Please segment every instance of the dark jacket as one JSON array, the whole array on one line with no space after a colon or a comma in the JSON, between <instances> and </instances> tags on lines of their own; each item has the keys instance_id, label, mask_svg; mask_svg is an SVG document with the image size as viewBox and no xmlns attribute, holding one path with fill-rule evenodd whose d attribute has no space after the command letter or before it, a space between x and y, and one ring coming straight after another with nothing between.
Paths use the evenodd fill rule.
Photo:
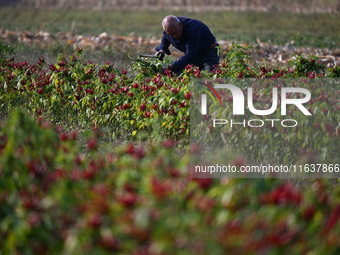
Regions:
<instances>
[{"instance_id":1,"label":"dark jacket","mask_svg":"<svg viewBox=\"0 0 340 255\"><path fill-rule=\"evenodd\" d=\"M166 54L170 55L169 46L172 45L179 50L186 54L178 60L172 64L174 72L181 70L188 64L199 64L195 62L200 54L209 48L216 40L216 39L207 26L202 22L198 20L185 17L177 17L182 22L183 26L183 31L182 36L180 40L175 39L171 37L163 30L163 36L161 40L161 44L156 48L157 51L162 50L166 52Z\"/></svg>"}]
</instances>

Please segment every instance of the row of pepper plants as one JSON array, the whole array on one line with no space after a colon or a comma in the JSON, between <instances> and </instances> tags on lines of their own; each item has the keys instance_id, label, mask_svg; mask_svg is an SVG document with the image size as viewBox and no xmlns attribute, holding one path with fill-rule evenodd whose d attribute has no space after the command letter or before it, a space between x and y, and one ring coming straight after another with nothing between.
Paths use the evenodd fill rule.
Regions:
<instances>
[{"instance_id":1,"label":"row of pepper plants","mask_svg":"<svg viewBox=\"0 0 340 255\"><path fill-rule=\"evenodd\" d=\"M124 69L109 63L99 66L86 60L82 50L78 49L73 56L60 56L55 64L47 65L43 57L33 64L3 57L11 50L2 46L0 77L0 254L247 254L339 254L340 187L337 179L212 179L206 178L192 179L189 175L190 83L190 78L267 77L324 77L339 78L339 68L325 69L317 64L314 57L297 57L287 69L278 70L268 67L255 68L249 59L249 48L234 44L226 53L226 57L213 73L205 73L190 65L180 74L158 72L161 63L138 60L130 67ZM337 95L325 94L316 104L321 109L328 108L331 122L340 120L333 111L339 110ZM320 127L312 127L315 134L335 141L339 139L338 127L320 123ZM231 142L235 139L248 139L241 131L230 136ZM237 164L244 162L242 156L235 156L230 163ZM260 134L251 143L260 143L266 134ZM330 152L332 160L338 158L334 152ZM284 143L274 150L283 150Z\"/></svg>"}]
</instances>

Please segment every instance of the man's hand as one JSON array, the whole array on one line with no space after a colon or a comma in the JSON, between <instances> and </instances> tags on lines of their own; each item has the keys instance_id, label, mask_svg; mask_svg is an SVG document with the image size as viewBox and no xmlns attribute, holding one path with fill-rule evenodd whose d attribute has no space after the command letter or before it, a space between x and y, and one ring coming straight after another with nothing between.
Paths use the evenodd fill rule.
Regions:
<instances>
[{"instance_id":1,"label":"man's hand","mask_svg":"<svg viewBox=\"0 0 340 255\"><path fill-rule=\"evenodd\" d=\"M155 56L157 56L159 60L163 61L163 60L165 56L165 52L163 51L160 51L156 52Z\"/></svg>"},{"instance_id":2,"label":"man's hand","mask_svg":"<svg viewBox=\"0 0 340 255\"><path fill-rule=\"evenodd\" d=\"M167 65L169 66L163 66L161 70L161 72L163 75L165 71L169 71L172 72L173 70L173 66L171 65Z\"/></svg>"}]
</instances>

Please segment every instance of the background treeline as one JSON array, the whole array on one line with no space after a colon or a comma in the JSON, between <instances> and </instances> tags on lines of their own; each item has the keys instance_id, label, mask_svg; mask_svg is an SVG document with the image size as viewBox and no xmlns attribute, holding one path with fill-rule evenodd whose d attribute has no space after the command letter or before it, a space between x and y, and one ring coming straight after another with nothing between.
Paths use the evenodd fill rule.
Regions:
<instances>
[{"instance_id":1,"label":"background treeline","mask_svg":"<svg viewBox=\"0 0 340 255\"><path fill-rule=\"evenodd\" d=\"M279 1L275 0L194 0L113 0L10 0L0 0L0 6L21 6L31 8L69 8L92 9L176 9L182 9L198 11L202 10L213 9L219 10L223 9L230 10L244 10L267 11L278 11L301 12L315 12L338 13L340 12L340 0L283 0Z\"/></svg>"}]
</instances>

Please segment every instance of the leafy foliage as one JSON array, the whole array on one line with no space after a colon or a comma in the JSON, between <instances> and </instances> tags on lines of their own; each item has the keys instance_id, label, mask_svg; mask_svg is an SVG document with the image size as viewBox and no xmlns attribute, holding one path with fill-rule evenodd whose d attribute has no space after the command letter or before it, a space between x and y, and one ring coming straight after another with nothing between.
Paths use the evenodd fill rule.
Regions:
<instances>
[{"instance_id":1,"label":"leafy foliage","mask_svg":"<svg viewBox=\"0 0 340 255\"><path fill-rule=\"evenodd\" d=\"M324 72L325 68L323 65L317 63L317 57L315 56L307 56L299 55L301 56L296 56L295 59L291 60L290 63L295 72L298 76L305 76L312 72L319 74L319 73Z\"/></svg>"},{"instance_id":2,"label":"leafy foliage","mask_svg":"<svg viewBox=\"0 0 340 255\"><path fill-rule=\"evenodd\" d=\"M14 53L14 49L7 45L5 45L1 40L0 42L0 64L4 64L7 60L7 58L9 55L13 55Z\"/></svg>"},{"instance_id":3,"label":"leafy foliage","mask_svg":"<svg viewBox=\"0 0 340 255\"><path fill-rule=\"evenodd\" d=\"M71 56L60 55L56 63L48 66L42 57L34 64L7 60L0 65L0 110L8 117L6 122L0 121L0 250L2 254L218 254L288 254L335 254L339 253L339 238L340 196L339 183L335 180L308 180L300 184L291 180L269 179L254 180L240 179L192 179L188 177L189 162L187 145L189 130L190 78L252 77L260 79L268 78L308 76L313 77L338 77L338 68L330 69L317 73L313 65L305 65L278 70L266 67L257 68L252 65L249 48L238 45L233 45L227 58L211 73L206 73L193 66L187 66L179 76L167 71L160 73L153 63L137 62L133 68L128 70L107 63L101 66L88 62L80 48ZM339 128L321 122L319 127L295 132L306 132L315 140L311 140L315 150L319 149L318 135L329 131L329 138L335 142L339 135ZM323 94L319 101L311 103L334 120L337 106L334 95ZM230 141L237 139L251 143L261 150L261 138L249 137L246 132L236 132ZM283 141L275 146L276 153L286 152L287 141ZM288 143L295 147L293 135ZM120 144L122 138L129 142Z\"/></svg>"},{"instance_id":4,"label":"leafy foliage","mask_svg":"<svg viewBox=\"0 0 340 255\"><path fill-rule=\"evenodd\" d=\"M339 200L339 185L326 180L310 180L307 185L296 185L293 181L266 179L258 180L236 179L232 180L194 179L187 178L188 157L177 152L175 142L170 140L143 145L135 143L113 146L102 138L100 130L96 129L83 136L76 132L69 133L60 128L55 128L47 122L34 120L21 111L16 110L0 130L0 203L1 235L0 249L3 254L176 254L225 254L225 252L255 254L259 252L282 253L296 253L313 252L325 254L335 254L339 252L338 240L340 207Z\"/></svg>"}]
</instances>

